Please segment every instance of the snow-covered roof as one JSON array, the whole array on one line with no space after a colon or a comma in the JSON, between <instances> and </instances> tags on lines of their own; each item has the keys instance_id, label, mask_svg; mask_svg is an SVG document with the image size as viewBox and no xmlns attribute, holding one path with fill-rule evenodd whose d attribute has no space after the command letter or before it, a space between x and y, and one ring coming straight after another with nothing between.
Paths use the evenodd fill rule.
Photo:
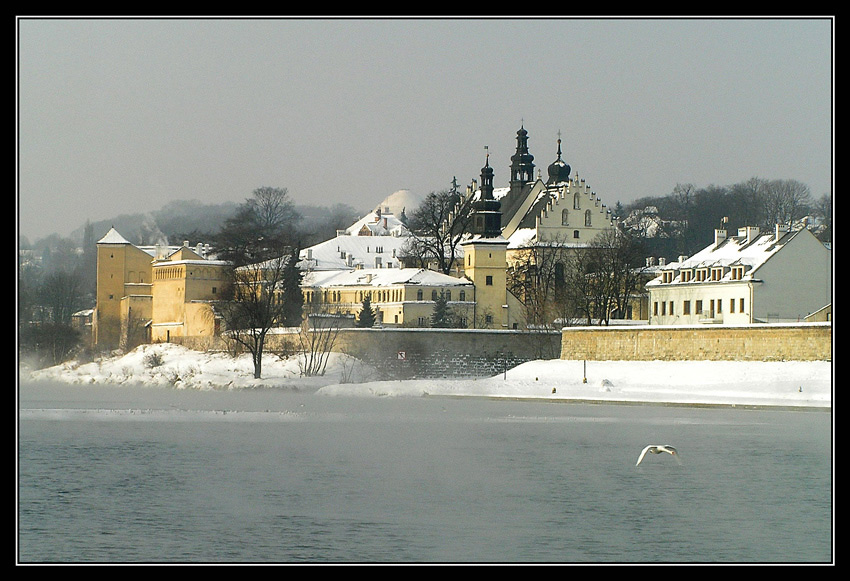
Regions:
<instances>
[{"instance_id":1,"label":"snow-covered roof","mask_svg":"<svg viewBox=\"0 0 850 581\"><path fill-rule=\"evenodd\" d=\"M346 229L347 234L355 236L379 236L383 237L394 236L404 236L408 233L406 225L401 221L400 216L378 209L376 211L365 216Z\"/></svg>"},{"instance_id":2,"label":"snow-covered roof","mask_svg":"<svg viewBox=\"0 0 850 581\"><path fill-rule=\"evenodd\" d=\"M390 264L397 266L398 260L397 256L408 238L404 237L384 236L378 237L370 236L340 235L334 238L300 251L300 260L299 267L303 270L327 270L350 269L357 266L374 267L376 258L380 258L382 266Z\"/></svg>"},{"instance_id":3,"label":"snow-covered roof","mask_svg":"<svg viewBox=\"0 0 850 581\"><path fill-rule=\"evenodd\" d=\"M751 228L748 234L746 228L741 228L737 236L721 237L713 243L689 258L682 258L678 261L669 263L660 269L679 271L686 269L721 267L744 266L746 270L741 280L751 280L758 268L804 230L790 231L779 229L763 232L756 228ZM662 277L660 276L647 284L656 285L661 284ZM731 280L731 272L726 272L721 280ZM680 273L672 282L682 282Z\"/></svg>"},{"instance_id":4,"label":"snow-covered roof","mask_svg":"<svg viewBox=\"0 0 850 581\"><path fill-rule=\"evenodd\" d=\"M132 244L124 238L114 227L111 227L109 231L96 243L99 244Z\"/></svg>"},{"instance_id":5,"label":"snow-covered roof","mask_svg":"<svg viewBox=\"0 0 850 581\"><path fill-rule=\"evenodd\" d=\"M467 279L454 277L438 272L421 268L371 268L369 269L322 271L315 271L306 273L302 281L302 286L311 287L360 286L382 287L399 285L444 286L472 286L472 282Z\"/></svg>"}]
</instances>

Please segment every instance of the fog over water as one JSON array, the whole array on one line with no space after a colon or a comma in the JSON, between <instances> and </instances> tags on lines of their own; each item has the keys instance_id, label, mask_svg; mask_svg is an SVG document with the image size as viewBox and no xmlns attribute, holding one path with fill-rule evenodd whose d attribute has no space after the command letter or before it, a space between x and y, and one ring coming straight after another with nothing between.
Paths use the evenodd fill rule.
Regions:
<instances>
[{"instance_id":1,"label":"fog over water","mask_svg":"<svg viewBox=\"0 0 850 581\"><path fill-rule=\"evenodd\" d=\"M283 563L582 562L830 562L832 558L831 412L585 404L442 397L338 397L280 390L191 391L149 387L74 386L39 383L20 386L19 441L18 556L21 562L275 562ZM641 448L650 443L673 444L681 452L681 466L668 455L653 456L634 466Z\"/></svg>"}]
</instances>

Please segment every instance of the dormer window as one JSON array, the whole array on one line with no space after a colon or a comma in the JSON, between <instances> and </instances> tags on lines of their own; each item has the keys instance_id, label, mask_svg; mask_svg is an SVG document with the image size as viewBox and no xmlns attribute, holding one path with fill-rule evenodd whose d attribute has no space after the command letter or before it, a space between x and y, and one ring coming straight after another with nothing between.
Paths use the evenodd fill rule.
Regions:
<instances>
[{"instance_id":1,"label":"dormer window","mask_svg":"<svg viewBox=\"0 0 850 581\"><path fill-rule=\"evenodd\" d=\"M688 282L692 280L693 278L693 270L691 269L685 269L681 271L681 281L684 282Z\"/></svg>"},{"instance_id":2,"label":"dormer window","mask_svg":"<svg viewBox=\"0 0 850 581\"><path fill-rule=\"evenodd\" d=\"M744 272L744 266L736 266L731 269L731 280L742 280Z\"/></svg>"}]
</instances>

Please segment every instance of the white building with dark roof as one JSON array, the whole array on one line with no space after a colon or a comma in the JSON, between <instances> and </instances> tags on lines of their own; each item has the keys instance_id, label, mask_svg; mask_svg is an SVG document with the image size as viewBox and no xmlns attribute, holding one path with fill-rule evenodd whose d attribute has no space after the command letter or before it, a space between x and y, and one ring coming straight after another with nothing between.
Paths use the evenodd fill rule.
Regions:
<instances>
[{"instance_id":1,"label":"white building with dark roof","mask_svg":"<svg viewBox=\"0 0 850 581\"><path fill-rule=\"evenodd\" d=\"M831 303L832 280L831 253L808 229L792 231L777 225L772 231L762 232L756 227L739 228L737 236L727 236L725 230L716 230L714 242L690 258L684 257L663 267L659 275L645 286L649 292L650 324L679 325L708 323L730 325L800 321Z\"/></svg>"}]
</instances>

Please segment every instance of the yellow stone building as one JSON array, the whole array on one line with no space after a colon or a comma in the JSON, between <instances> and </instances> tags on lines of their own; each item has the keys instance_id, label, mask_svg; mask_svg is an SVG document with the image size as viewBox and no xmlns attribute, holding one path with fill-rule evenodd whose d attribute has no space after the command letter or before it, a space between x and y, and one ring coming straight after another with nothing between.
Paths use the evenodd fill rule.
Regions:
<instances>
[{"instance_id":1,"label":"yellow stone building","mask_svg":"<svg viewBox=\"0 0 850 581\"><path fill-rule=\"evenodd\" d=\"M206 255L208 249L201 245L191 248L185 242L183 246L136 246L128 241L112 227L97 243L97 282L96 305L92 318L93 344L100 348L124 348L152 341L166 341L175 336L210 335L216 332L216 322L209 302L216 299L224 281L225 262L209 259Z\"/></svg>"}]
</instances>

